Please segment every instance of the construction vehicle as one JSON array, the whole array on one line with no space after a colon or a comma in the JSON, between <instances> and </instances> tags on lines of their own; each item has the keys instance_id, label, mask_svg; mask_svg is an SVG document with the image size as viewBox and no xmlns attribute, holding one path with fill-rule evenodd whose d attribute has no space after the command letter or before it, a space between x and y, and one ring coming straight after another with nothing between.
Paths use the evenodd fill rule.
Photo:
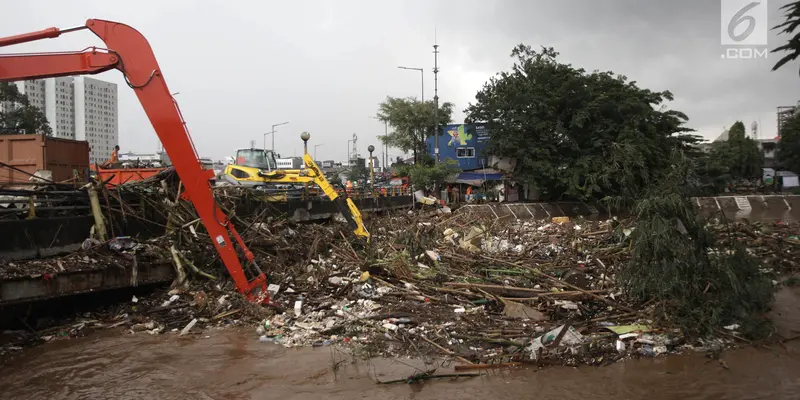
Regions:
<instances>
[{"instance_id":1,"label":"construction vehicle","mask_svg":"<svg viewBox=\"0 0 800 400\"><path fill-rule=\"evenodd\" d=\"M95 74L115 69L121 71L126 83L136 94L186 190L180 196L192 202L216 249L240 292L253 302L268 303L267 277L255 262L253 254L247 247L231 222L215 201L210 181L214 176L213 170L206 170L200 161L179 108L168 87L151 47L145 37L133 28L124 24L90 18L85 25L62 30L53 28L0 39L0 47L54 38L66 33L89 29L105 43L106 48L88 47L84 51L23 54L0 54L0 82L8 82L66 76ZM246 272L237 254L235 244L242 251L249 267Z\"/></svg>"},{"instance_id":2,"label":"construction vehicle","mask_svg":"<svg viewBox=\"0 0 800 400\"><path fill-rule=\"evenodd\" d=\"M275 187L298 184L313 184L319 187L327 197L337 205L341 214L347 221L355 235L369 239L370 235L365 227L359 210L351 198L343 198L330 183L309 154L305 152L303 159L306 169L300 170L277 170L277 165L273 151L261 149L249 148L251 149L238 149L233 163L227 165L223 174L223 179L230 184L267 189L271 187ZM305 142L311 137L305 131L302 137Z\"/></svg>"}]
</instances>

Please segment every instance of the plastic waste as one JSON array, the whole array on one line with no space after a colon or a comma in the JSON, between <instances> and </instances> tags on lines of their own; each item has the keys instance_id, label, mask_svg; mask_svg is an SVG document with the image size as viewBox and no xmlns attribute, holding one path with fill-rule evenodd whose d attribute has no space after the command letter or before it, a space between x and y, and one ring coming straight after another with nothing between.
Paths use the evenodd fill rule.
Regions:
<instances>
[{"instance_id":1,"label":"plastic waste","mask_svg":"<svg viewBox=\"0 0 800 400\"><path fill-rule=\"evenodd\" d=\"M264 335L263 335L259 337L259 342L266 343L283 344L284 340L282 335L275 336L271 337Z\"/></svg>"},{"instance_id":2,"label":"plastic waste","mask_svg":"<svg viewBox=\"0 0 800 400\"><path fill-rule=\"evenodd\" d=\"M187 324L180 333L179 335L182 336L188 333L195 325L198 321L197 318L195 318Z\"/></svg>"},{"instance_id":3,"label":"plastic waste","mask_svg":"<svg viewBox=\"0 0 800 400\"><path fill-rule=\"evenodd\" d=\"M380 296L375 287L372 283L368 281L363 283L358 290L358 295L362 298L370 299L379 298Z\"/></svg>"},{"instance_id":4,"label":"plastic waste","mask_svg":"<svg viewBox=\"0 0 800 400\"><path fill-rule=\"evenodd\" d=\"M108 246L112 251L119 252L132 249L136 247L138 243L134 239L129 236L124 236L118 237L112 239L108 242Z\"/></svg>"},{"instance_id":5,"label":"plastic waste","mask_svg":"<svg viewBox=\"0 0 800 400\"><path fill-rule=\"evenodd\" d=\"M389 331L396 331L399 329L398 325L391 323L384 323L383 326L383 328Z\"/></svg>"},{"instance_id":6,"label":"plastic waste","mask_svg":"<svg viewBox=\"0 0 800 400\"><path fill-rule=\"evenodd\" d=\"M312 342L312 347L322 347L331 345L333 342L332 340L328 339L327 339L323 341L317 341L313 343Z\"/></svg>"},{"instance_id":7,"label":"plastic waste","mask_svg":"<svg viewBox=\"0 0 800 400\"><path fill-rule=\"evenodd\" d=\"M180 296L176 294L169 297L171 298L163 302L161 306L163 307L167 307L180 298Z\"/></svg>"},{"instance_id":8,"label":"plastic waste","mask_svg":"<svg viewBox=\"0 0 800 400\"><path fill-rule=\"evenodd\" d=\"M294 306L294 312L296 316L298 316L302 315L302 308L303 304L304 296L301 295L299 299L295 301Z\"/></svg>"},{"instance_id":9,"label":"plastic waste","mask_svg":"<svg viewBox=\"0 0 800 400\"><path fill-rule=\"evenodd\" d=\"M441 260L440 255L436 252L431 250L427 250L425 253L431 260L435 261L439 261Z\"/></svg>"},{"instance_id":10,"label":"plastic waste","mask_svg":"<svg viewBox=\"0 0 800 400\"><path fill-rule=\"evenodd\" d=\"M531 359L537 359L539 349L553 342L565 325L561 325L536 338L531 341L531 345L527 348L531 353ZM575 327L570 326L563 336L559 344L559 346L572 348L581 345L584 339L583 335L573 328Z\"/></svg>"},{"instance_id":11,"label":"plastic waste","mask_svg":"<svg viewBox=\"0 0 800 400\"><path fill-rule=\"evenodd\" d=\"M274 297L279 293L280 289L280 285L276 284L269 284L267 288L267 291L270 296L270 297Z\"/></svg>"},{"instance_id":12,"label":"plastic waste","mask_svg":"<svg viewBox=\"0 0 800 400\"><path fill-rule=\"evenodd\" d=\"M82 243L81 247L84 251L88 251L90 249L94 246L98 245L102 243L95 239L92 238L88 238Z\"/></svg>"}]
</instances>

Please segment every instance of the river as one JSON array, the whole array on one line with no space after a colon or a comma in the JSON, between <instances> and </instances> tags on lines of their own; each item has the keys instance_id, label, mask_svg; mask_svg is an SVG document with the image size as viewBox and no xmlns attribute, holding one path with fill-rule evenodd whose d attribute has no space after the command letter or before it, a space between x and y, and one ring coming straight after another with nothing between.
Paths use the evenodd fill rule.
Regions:
<instances>
[{"instance_id":1,"label":"river","mask_svg":"<svg viewBox=\"0 0 800 400\"><path fill-rule=\"evenodd\" d=\"M123 335L107 332L83 338L51 342L33 349L0 368L0 398L15 399L280 399L480 399L484 400L533 398L566 400L577 399L649 399L800 399L800 343L792 341L783 346L751 347L723 352L721 362L693 353L650 359L628 360L604 367L549 367L539 371L529 368L490 372L477 378L444 379L411 385L405 384L378 385L374 381L404 378L423 366L422 361L381 359L355 363L344 353L331 347L312 349L289 349L259 342L254 331L212 330L189 338L170 335L152 336L145 334ZM800 335L800 288L788 288L777 292L773 315L779 333L786 338ZM437 373L447 373L449 369L441 367ZM341 361L336 371L332 366Z\"/></svg>"}]
</instances>

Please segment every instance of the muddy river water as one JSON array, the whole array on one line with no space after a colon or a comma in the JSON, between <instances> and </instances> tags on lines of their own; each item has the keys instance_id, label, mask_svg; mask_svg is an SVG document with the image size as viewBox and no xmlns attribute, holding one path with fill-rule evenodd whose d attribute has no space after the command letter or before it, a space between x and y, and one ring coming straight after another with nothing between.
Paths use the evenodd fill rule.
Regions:
<instances>
[{"instance_id":1,"label":"muddy river water","mask_svg":"<svg viewBox=\"0 0 800 400\"><path fill-rule=\"evenodd\" d=\"M393 399L560 399L648 399L800 399L800 344L792 340L783 346L753 347L723 352L723 363L692 353L652 359L628 360L604 367L549 367L538 372L533 369L494 371L476 378L445 379L412 385L403 384L379 385L375 381L397 379L413 374L415 366L423 367L420 361L380 359L353 364L346 355L329 347L314 349L288 349L272 344L259 343L253 331L220 330L190 337L106 334L49 343L31 350L0 368L0 398L17 399ZM777 295L773 313L779 333L785 337L800 336L800 288L782 290ZM344 360L335 371L331 365ZM443 366L438 373L449 372Z\"/></svg>"}]
</instances>

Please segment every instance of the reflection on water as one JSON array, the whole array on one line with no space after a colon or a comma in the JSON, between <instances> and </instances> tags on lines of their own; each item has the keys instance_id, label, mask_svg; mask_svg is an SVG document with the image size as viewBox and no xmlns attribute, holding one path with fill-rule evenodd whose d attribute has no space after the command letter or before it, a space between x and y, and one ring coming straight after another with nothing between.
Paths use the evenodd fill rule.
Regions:
<instances>
[{"instance_id":1,"label":"reflection on water","mask_svg":"<svg viewBox=\"0 0 800 400\"><path fill-rule=\"evenodd\" d=\"M389 380L411 375L420 362L412 360L374 360L368 363L351 363L346 355L329 347L317 349L288 349L258 342L253 331L211 331L202 336L190 337L137 335L131 336L105 335L73 340L52 342L34 349L0 369L0 398L39 399L138 399L147 398L170 399L406 399L514 399L531 398L568 400L573 399L786 399L800 399L800 346L791 341L784 347L750 348L722 353L725 367L698 354L687 354L655 359L630 360L604 367L551 367L537 372L532 369L494 371L483 377L431 382L418 385L377 385L374 380ZM773 312L779 334L787 338L800 336L800 289L785 289L777 294ZM336 372L331 366L343 360Z\"/></svg>"}]
</instances>

